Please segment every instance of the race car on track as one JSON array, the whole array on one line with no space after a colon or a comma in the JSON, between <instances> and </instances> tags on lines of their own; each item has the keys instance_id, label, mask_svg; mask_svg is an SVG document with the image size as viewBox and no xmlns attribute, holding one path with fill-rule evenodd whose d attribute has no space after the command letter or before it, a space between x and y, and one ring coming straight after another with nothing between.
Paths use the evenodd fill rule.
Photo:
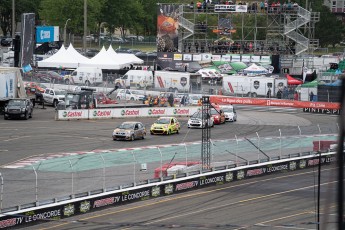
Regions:
<instances>
[{"instance_id":1,"label":"race car on track","mask_svg":"<svg viewBox=\"0 0 345 230\"><path fill-rule=\"evenodd\" d=\"M179 133L180 129L180 124L178 120L174 117L161 117L155 121L152 125L150 131L151 135L156 134L164 134L169 135L173 133Z\"/></svg>"},{"instance_id":2,"label":"race car on track","mask_svg":"<svg viewBox=\"0 0 345 230\"><path fill-rule=\"evenodd\" d=\"M225 116L225 120L227 121L231 121L233 122L237 121L237 114L235 108L231 105L227 106L221 106L221 108L224 112Z\"/></svg>"},{"instance_id":3,"label":"race car on track","mask_svg":"<svg viewBox=\"0 0 345 230\"><path fill-rule=\"evenodd\" d=\"M205 112L203 115L200 111L196 111L189 119L188 122L188 128L201 128L210 127L214 127L214 118L211 116L210 118L209 115L209 114ZM208 116L209 118L208 120Z\"/></svg>"},{"instance_id":4,"label":"race car on track","mask_svg":"<svg viewBox=\"0 0 345 230\"><path fill-rule=\"evenodd\" d=\"M225 115L222 109L218 109L212 108L211 111L211 116L212 116L214 120L214 124L218 125L220 124L224 124L226 122L225 117Z\"/></svg>"},{"instance_id":5,"label":"race car on track","mask_svg":"<svg viewBox=\"0 0 345 230\"><path fill-rule=\"evenodd\" d=\"M112 136L113 140L130 140L132 141L136 139L144 139L146 135L146 129L144 125L140 122L124 122L113 131Z\"/></svg>"}]
</instances>

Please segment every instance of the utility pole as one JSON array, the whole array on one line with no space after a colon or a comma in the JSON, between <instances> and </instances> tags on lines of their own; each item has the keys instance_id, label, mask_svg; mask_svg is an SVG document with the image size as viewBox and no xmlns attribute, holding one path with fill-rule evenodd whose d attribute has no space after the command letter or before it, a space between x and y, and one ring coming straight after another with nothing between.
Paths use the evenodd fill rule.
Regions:
<instances>
[{"instance_id":1,"label":"utility pole","mask_svg":"<svg viewBox=\"0 0 345 230\"><path fill-rule=\"evenodd\" d=\"M12 39L16 38L15 37L15 0L12 0Z\"/></svg>"},{"instance_id":2,"label":"utility pole","mask_svg":"<svg viewBox=\"0 0 345 230\"><path fill-rule=\"evenodd\" d=\"M85 54L86 51L86 41L87 25L87 0L84 0L84 28L83 43L83 50Z\"/></svg>"}]
</instances>

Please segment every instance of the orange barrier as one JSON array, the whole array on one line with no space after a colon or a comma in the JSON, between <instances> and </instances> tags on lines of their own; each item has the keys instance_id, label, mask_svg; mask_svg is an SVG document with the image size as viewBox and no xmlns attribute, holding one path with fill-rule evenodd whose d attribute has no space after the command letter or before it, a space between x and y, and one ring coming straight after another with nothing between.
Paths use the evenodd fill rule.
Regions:
<instances>
[{"instance_id":1,"label":"orange barrier","mask_svg":"<svg viewBox=\"0 0 345 230\"><path fill-rule=\"evenodd\" d=\"M299 101L287 100L265 99L264 98L260 99L256 98L242 98L226 96L213 95L209 97L211 103L216 103L221 105L232 104L256 105L259 106L272 106L283 107L306 108L329 109L340 109L340 103L320 102Z\"/></svg>"}]
</instances>

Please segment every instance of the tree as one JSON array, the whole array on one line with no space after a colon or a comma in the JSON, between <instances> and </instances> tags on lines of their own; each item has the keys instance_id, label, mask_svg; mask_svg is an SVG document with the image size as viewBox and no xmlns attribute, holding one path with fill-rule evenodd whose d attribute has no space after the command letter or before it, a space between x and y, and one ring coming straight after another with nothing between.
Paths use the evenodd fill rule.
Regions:
<instances>
[{"instance_id":1,"label":"tree","mask_svg":"<svg viewBox=\"0 0 345 230\"><path fill-rule=\"evenodd\" d=\"M121 33L121 37L125 37L127 29L139 28L140 23L144 17L144 13L142 5L140 4L138 0L117 0L115 4L112 0L107 0L104 5L102 12L105 15L104 18L108 28L113 33L117 27Z\"/></svg>"},{"instance_id":2,"label":"tree","mask_svg":"<svg viewBox=\"0 0 345 230\"><path fill-rule=\"evenodd\" d=\"M12 33L12 1L6 0L0 0L0 26L2 31L5 36ZM21 14L24 13L34 13L36 14L36 18L38 17L37 12L38 11L37 6L39 4L40 0L16 0L15 3L15 24L21 20Z\"/></svg>"},{"instance_id":3,"label":"tree","mask_svg":"<svg viewBox=\"0 0 345 230\"><path fill-rule=\"evenodd\" d=\"M84 34L84 0L77 0L73 1L67 0L41 0L40 8L39 13L44 25L59 26L60 28L64 28L65 24L68 19L71 19L68 24L68 28L71 32L75 34L80 35ZM99 16L101 12L103 1L95 0L87 0L87 26L89 31L93 32L97 30L97 25L99 21Z\"/></svg>"},{"instance_id":4,"label":"tree","mask_svg":"<svg viewBox=\"0 0 345 230\"><path fill-rule=\"evenodd\" d=\"M320 22L317 23L315 29L315 36L318 40L319 38L319 43L321 47L327 47L328 45L332 45L333 47L341 41L342 41L344 32L344 26L340 20L332 13L331 13L329 8L325 6L321 6L320 8L315 10L320 11Z\"/></svg>"}]
</instances>

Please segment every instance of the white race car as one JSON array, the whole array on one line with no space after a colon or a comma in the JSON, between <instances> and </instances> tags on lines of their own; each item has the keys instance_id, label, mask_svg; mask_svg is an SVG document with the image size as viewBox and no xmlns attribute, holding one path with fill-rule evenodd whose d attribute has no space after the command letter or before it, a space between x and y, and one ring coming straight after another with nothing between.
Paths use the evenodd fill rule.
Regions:
<instances>
[{"instance_id":1,"label":"white race car","mask_svg":"<svg viewBox=\"0 0 345 230\"><path fill-rule=\"evenodd\" d=\"M208 122L207 115L210 116L209 114L205 113L204 114L204 120L202 120L202 114L199 110L198 112L196 112L189 118L188 123L188 128L204 128L210 126L210 127L214 127L214 122L213 117L210 117L209 121L209 125Z\"/></svg>"},{"instance_id":2,"label":"white race car","mask_svg":"<svg viewBox=\"0 0 345 230\"><path fill-rule=\"evenodd\" d=\"M221 108L223 111L225 115L225 119L226 121L230 121L234 122L237 121L237 114L235 108L231 105L227 105L229 106L221 106Z\"/></svg>"}]
</instances>

